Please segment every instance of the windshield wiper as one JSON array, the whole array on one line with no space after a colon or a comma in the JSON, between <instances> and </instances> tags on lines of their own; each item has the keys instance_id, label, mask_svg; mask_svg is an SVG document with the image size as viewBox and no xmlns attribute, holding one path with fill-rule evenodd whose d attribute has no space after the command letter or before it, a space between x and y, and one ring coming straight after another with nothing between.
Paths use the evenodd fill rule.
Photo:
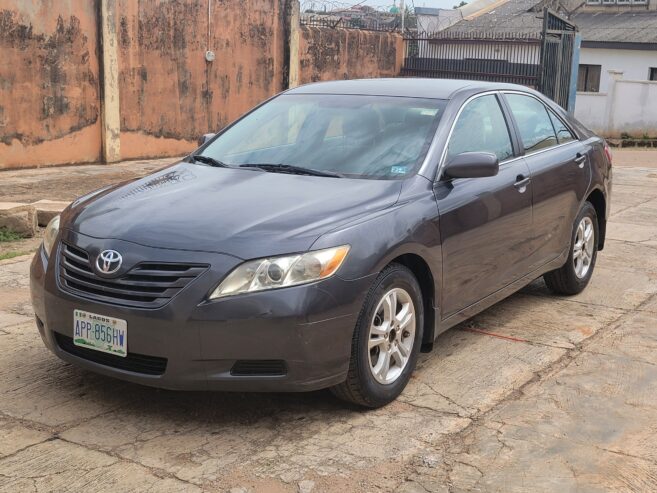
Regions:
<instances>
[{"instance_id":1,"label":"windshield wiper","mask_svg":"<svg viewBox=\"0 0 657 493\"><path fill-rule=\"evenodd\" d=\"M333 172L314 169L285 164L269 164L265 163L259 164L241 164L240 167L247 168L256 168L271 172L275 172L305 175L327 177L342 178L343 175Z\"/></svg>"},{"instance_id":2,"label":"windshield wiper","mask_svg":"<svg viewBox=\"0 0 657 493\"><path fill-rule=\"evenodd\" d=\"M195 160L214 167L223 167L225 168L230 167L229 165L209 156L197 154L190 156Z\"/></svg>"}]
</instances>

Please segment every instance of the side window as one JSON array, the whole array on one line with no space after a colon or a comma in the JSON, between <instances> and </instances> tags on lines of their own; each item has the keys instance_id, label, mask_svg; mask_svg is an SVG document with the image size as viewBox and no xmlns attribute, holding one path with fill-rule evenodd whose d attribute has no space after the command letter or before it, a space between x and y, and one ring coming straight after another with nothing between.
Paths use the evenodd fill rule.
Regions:
<instances>
[{"instance_id":1,"label":"side window","mask_svg":"<svg viewBox=\"0 0 657 493\"><path fill-rule=\"evenodd\" d=\"M532 152L553 146L558 143L551 119L544 105L533 97L516 94L507 94L506 96L511 110L517 122L525 152Z\"/></svg>"},{"instance_id":2,"label":"side window","mask_svg":"<svg viewBox=\"0 0 657 493\"><path fill-rule=\"evenodd\" d=\"M564 124L553 112L549 110L549 114L556 133L558 141L560 144L569 142L575 140L575 138L571 131L567 128Z\"/></svg>"},{"instance_id":3,"label":"side window","mask_svg":"<svg viewBox=\"0 0 657 493\"><path fill-rule=\"evenodd\" d=\"M464 152L488 152L496 154L500 162L513 156L513 151L510 137L506 121L495 95L480 96L468 103L461 112L455 125L447 148L447 160L454 156Z\"/></svg>"},{"instance_id":4,"label":"side window","mask_svg":"<svg viewBox=\"0 0 657 493\"><path fill-rule=\"evenodd\" d=\"M579 67L578 73L577 92L599 92L601 69L601 65L580 64Z\"/></svg>"}]
</instances>

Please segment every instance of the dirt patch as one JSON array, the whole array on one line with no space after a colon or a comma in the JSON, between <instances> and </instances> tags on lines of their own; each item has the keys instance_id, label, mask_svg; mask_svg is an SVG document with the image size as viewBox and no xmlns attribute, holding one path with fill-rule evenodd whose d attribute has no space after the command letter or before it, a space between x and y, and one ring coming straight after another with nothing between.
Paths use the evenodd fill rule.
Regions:
<instances>
[{"instance_id":1,"label":"dirt patch","mask_svg":"<svg viewBox=\"0 0 657 493\"><path fill-rule=\"evenodd\" d=\"M21 255L32 253L38 248L42 240L43 230L41 227L34 237L11 241L0 242L0 261L9 258Z\"/></svg>"},{"instance_id":2,"label":"dirt patch","mask_svg":"<svg viewBox=\"0 0 657 493\"><path fill-rule=\"evenodd\" d=\"M0 172L0 195L3 201L12 201L24 203L31 203L42 199L70 201L101 187L134 179L141 177L176 161L175 157L166 159L126 162L114 165L90 165Z\"/></svg>"}]
</instances>

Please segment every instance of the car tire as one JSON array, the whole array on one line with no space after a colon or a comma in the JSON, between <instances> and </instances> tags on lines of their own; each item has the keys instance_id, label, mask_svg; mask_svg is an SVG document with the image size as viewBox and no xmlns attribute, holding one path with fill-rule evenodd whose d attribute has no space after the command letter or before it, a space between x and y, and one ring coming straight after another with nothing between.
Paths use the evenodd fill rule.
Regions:
<instances>
[{"instance_id":1,"label":"car tire","mask_svg":"<svg viewBox=\"0 0 657 493\"><path fill-rule=\"evenodd\" d=\"M568 258L565 264L560 268L544 274L545 283L553 293L561 295L574 295L583 291L590 281L596 263L599 233L597 216L594 206L589 202L585 202L575 220L573 226ZM587 241L586 235L589 227L593 236ZM578 263L578 261L583 262L582 258L588 258L588 265Z\"/></svg>"},{"instance_id":2,"label":"car tire","mask_svg":"<svg viewBox=\"0 0 657 493\"><path fill-rule=\"evenodd\" d=\"M384 269L377 277L369 291L360 314L353 334L351 355L347 377L344 382L331 388L332 393L340 399L368 408L377 408L383 406L396 399L406 386L415 367L422 342L424 319L424 313L421 289L416 278L408 268L400 264L393 263ZM387 316L394 301L395 307L393 317ZM409 341L412 323L413 340ZM388 363L388 369L384 371L386 359ZM412 322L408 321L412 312ZM404 359L404 365L398 364Z\"/></svg>"}]
</instances>

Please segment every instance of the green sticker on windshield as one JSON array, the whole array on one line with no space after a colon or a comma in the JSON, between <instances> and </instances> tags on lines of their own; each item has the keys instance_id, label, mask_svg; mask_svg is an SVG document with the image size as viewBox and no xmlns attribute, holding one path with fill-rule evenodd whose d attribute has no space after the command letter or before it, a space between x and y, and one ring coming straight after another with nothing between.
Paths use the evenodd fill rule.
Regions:
<instances>
[{"instance_id":1,"label":"green sticker on windshield","mask_svg":"<svg viewBox=\"0 0 657 493\"><path fill-rule=\"evenodd\" d=\"M391 169L391 174L405 174L407 171L407 167L405 166L392 166Z\"/></svg>"}]
</instances>

